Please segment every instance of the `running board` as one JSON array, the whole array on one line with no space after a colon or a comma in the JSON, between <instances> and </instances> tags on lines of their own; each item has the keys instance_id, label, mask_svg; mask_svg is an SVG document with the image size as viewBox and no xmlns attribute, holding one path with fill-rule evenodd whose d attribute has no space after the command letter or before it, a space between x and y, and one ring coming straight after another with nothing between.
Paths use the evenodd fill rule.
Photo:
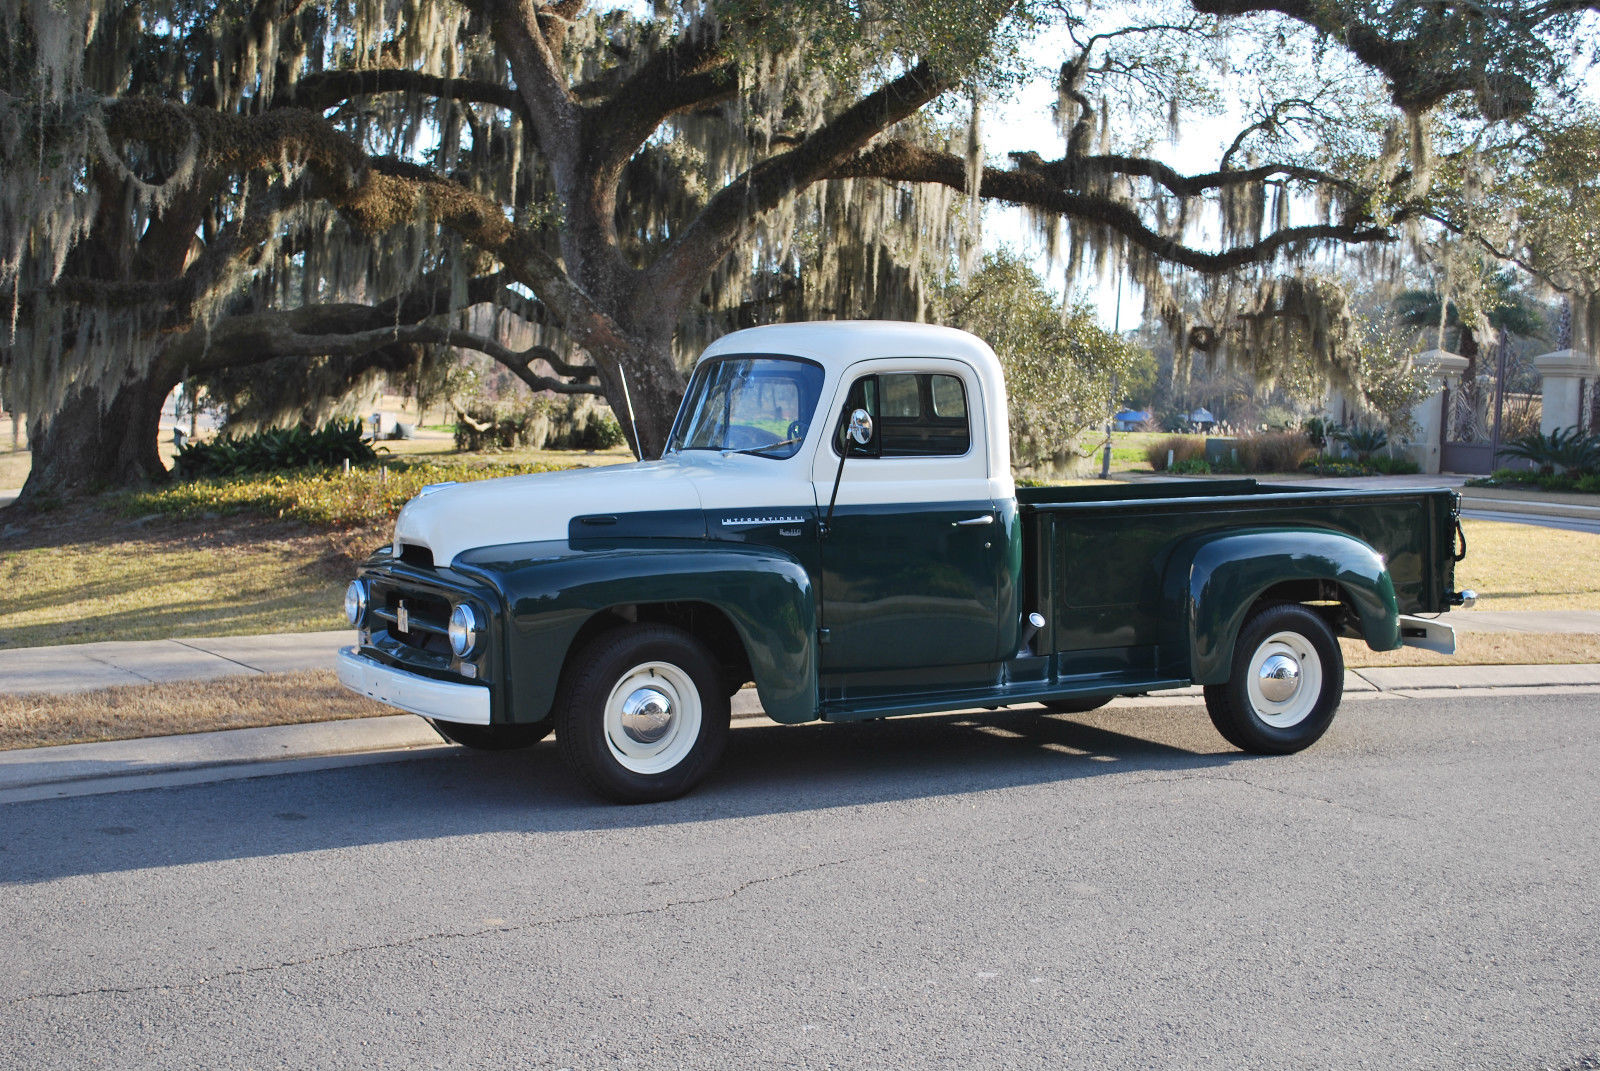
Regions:
<instances>
[{"instance_id":1,"label":"running board","mask_svg":"<svg viewBox=\"0 0 1600 1071\"><path fill-rule=\"evenodd\" d=\"M1435 620L1402 615L1399 619L1400 634L1403 645L1450 655L1455 654L1457 649L1455 632L1452 626Z\"/></svg>"},{"instance_id":2,"label":"running board","mask_svg":"<svg viewBox=\"0 0 1600 1071\"><path fill-rule=\"evenodd\" d=\"M996 708L1091 697L1111 697L1187 687L1193 682L1188 679L1101 675L1071 683L1071 678L1054 685L1031 682L993 688L966 689L899 697L875 697L855 700L824 702L820 719L837 722L864 720L908 714L946 712L974 708Z\"/></svg>"}]
</instances>

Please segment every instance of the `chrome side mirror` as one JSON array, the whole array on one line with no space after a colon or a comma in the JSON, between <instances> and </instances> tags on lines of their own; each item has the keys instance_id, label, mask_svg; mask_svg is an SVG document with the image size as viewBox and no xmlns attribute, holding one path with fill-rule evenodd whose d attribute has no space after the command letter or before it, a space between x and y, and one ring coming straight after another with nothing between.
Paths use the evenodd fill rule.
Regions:
<instances>
[{"instance_id":1,"label":"chrome side mirror","mask_svg":"<svg viewBox=\"0 0 1600 1071\"><path fill-rule=\"evenodd\" d=\"M871 441L873 433L873 422L869 413L864 409L858 408L851 413L848 428L849 438L859 445L866 445Z\"/></svg>"}]
</instances>

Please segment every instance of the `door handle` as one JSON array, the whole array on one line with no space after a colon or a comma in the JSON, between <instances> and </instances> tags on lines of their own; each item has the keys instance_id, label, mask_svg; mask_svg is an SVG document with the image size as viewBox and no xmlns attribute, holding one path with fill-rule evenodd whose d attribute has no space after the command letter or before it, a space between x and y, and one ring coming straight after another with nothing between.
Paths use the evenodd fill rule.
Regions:
<instances>
[{"instance_id":1,"label":"door handle","mask_svg":"<svg viewBox=\"0 0 1600 1071\"><path fill-rule=\"evenodd\" d=\"M962 527L985 526L992 524L994 522L994 518L992 514L986 514L981 516L952 522L952 527Z\"/></svg>"}]
</instances>

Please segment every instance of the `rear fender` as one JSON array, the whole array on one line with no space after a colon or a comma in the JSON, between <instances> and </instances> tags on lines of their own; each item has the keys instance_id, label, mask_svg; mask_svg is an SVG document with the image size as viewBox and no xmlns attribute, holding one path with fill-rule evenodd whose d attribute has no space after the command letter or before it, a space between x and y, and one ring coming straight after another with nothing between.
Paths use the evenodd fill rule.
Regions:
<instances>
[{"instance_id":1,"label":"rear fender","mask_svg":"<svg viewBox=\"0 0 1600 1071\"><path fill-rule=\"evenodd\" d=\"M742 544L697 542L672 546L656 540L634 544L612 543L559 554L534 553L519 562L516 547L487 548L458 557L455 567L482 570L504 594L509 618L504 638L514 721L535 721L550 712L562 671L581 628L598 613L622 606L662 603L705 603L727 616L743 645L767 716L784 723L814 720L818 710L815 598L808 574L796 559L770 548Z\"/></svg>"},{"instance_id":2,"label":"rear fender","mask_svg":"<svg viewBox=\"0 0 1600 1071\"><path fill-rule=\"evenodd\" d=\"M1325 580L1338 583L1355 607L1364 641L1376 651L1400 647L1399 613L1393 584L1381 555L1365 542L1347 534L1322 529L1278 528L1227 532L1193 537L1177 545L1164 575L1163 595L1167 624L1161 648L1187 663L1169 666L1172 671L1199 684L1221 684L1229 678L1236 638L1250 610L1270 588L1288 581Z\"/></svg>"}]
</instances>

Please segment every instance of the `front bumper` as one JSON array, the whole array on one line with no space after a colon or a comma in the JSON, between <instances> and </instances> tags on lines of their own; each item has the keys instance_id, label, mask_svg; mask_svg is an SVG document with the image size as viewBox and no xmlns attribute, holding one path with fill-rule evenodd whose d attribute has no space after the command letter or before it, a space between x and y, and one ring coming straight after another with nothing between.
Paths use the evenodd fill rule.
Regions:
<instances>
[{"instance_id":1,"label":"front bumper","mask_svg":"<svg viewBox=\"0 0 1600 1071\"><path fill-rule=\"evenodd\" d=\"M392 667L361 656L357 648L347 647L339 651L337 667L340 682L348 688L382 702L413 713L445 721L477 725L489 725L491 720L491 691L487 685L441 681Z\"/></svg>"}]
</instances>

